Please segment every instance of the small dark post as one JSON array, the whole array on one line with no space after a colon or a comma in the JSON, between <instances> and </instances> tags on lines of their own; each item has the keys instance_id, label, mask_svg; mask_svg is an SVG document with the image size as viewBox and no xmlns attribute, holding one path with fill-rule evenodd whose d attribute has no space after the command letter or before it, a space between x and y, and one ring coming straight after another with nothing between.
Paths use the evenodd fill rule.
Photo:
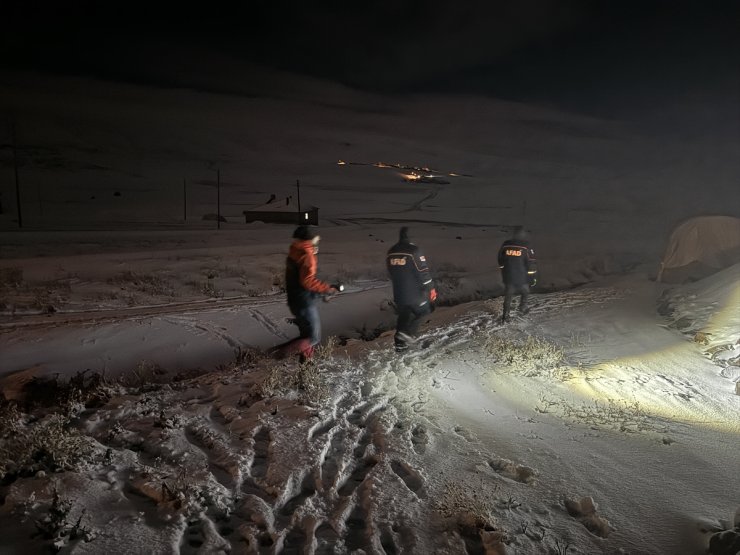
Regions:
<instances>
[{"instance_id":1,"label":"small dark post","mask_svg":"<svg viewBox=\"0 0 740 555\"><path fill-rule=\"evenodd\" d=\"M217 230L221 228L221 222L220 199L220 168L217 171Z\"/></svg>"},{"instance_id":2,"label":"small dark post","mask_svg":"<svg viewBox=\"0 0 740 555\"><path fill-rule=\"evenodd\" d=\"M187 179L183 178L183 215L184 221L187 221L187 197L186 180Z\"/></svg>"},{"instance_id":3,"label":"small dark post","mask_svg":"<svg viewBox=\"0 0 740 555\"><path fill-rule=\"evenodd\" d=\"M40 182L37 181L37 192L39 211L39 216L43 221L43 206L41 190Z\"/></svg>"},{"instance_id":4,"label":"small dark post","mask_svg":"<svg viewBox=\"0 0 740 555\"><path fill-rule=\"evenodd\" d=\"M527 204L526 200L523 201L522 218L522 225L525 226L526 224L526 220Z\"/></svg>"},{"instance_id":5,"label":"small dark post","mask_svg":"<svg viewBox=\"0 0 740 555\"><path fill-rule=\"evenodd\" d=\"M302 211L301 210L300 193L300 181L298 180L296 180L297 194L297 200L298 212Z\"/></svg>"},{"instance_id":6,"label":"small dark post","mask_svg":"<svg viewBox=\"0 0 740 555\"><path fill-rule=\"evenodd\" d=\"M16 137L15 124L11 124L11 128L13 157L14 174L15 178L16 198L19 230L23 228L22 219L21 201L20 192L18 170L17 152Z\"/></svg>"}]
</instances>

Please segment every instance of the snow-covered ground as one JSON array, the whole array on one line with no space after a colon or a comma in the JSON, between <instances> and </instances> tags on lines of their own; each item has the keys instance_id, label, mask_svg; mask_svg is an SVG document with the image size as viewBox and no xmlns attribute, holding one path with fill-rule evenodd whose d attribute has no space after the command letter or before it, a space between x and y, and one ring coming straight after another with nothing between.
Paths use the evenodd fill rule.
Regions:
<instances>
[{"instance_id":1,"label":"snow-covered ground","mask_svg":"<svg viewBox=\"0 0 740 555\"><path fill-rule=\"evenodd\" d=\"M738 142L646 133L633 123L607 121L478 97L385 99L295 78L290 94L223 95L20 74L4 74L0 101L17 118L26 196L25 232L15 231L12 180L3 180L0 384L5 398L37 402L23 414L2 406L0 452L7 475L0 484L0 553L35 553L56 542L72 553L238 553L685 554L720 553L718 531L737 527L740 486L740 395L736 393L740 351L740 264L694 283L674 286L654 282L661 249L675 221L700 213L737 214ZM258 352L293 336L279 281L292 227L241 222L241 210L293 192L298 177L304 202L321 207L320 274L348 283L348 291L321 307L325 336L333 345L310 367L263 358ZM391 348L394 317L382 260L403 222L427 254L444 301L425 324L419 350L399 357ZM530 227L543 275L530 314L502 327L496 250L515 224ZM422 166L473 176L449 178L450 184L407 183L391 168L336 165L339 160ZM224 229L199 218L213 211L215 168L221 168ZM88 368L83 387L27 385L61 373L61 383ZM182 222L182 178L188 183L189 220ZM5 149L1 168L12 173L12 160ZM106 383L94 385L95 372L105 373Z\"/></svg>"}]
</instances>

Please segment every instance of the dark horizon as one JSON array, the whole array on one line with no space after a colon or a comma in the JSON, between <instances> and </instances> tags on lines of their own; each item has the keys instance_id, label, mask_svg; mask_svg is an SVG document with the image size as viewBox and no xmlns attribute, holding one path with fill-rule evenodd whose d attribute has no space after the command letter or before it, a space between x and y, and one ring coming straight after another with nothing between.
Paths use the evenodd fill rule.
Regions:
<instances>
[{"instance_id":1,"label":"dark horizon","mask_svg":"<svg viewBox=\"0 0 740 555\"><path fill-rule=\"evenodd\" d=\"M212 3L207 10L178 5L177 11L123 4L83 1L67 6L40 3L11 5L8 31L2 36L2 67L46 71L168 86L168 75L162 70L168 56L177 56L178 48L203 49L235 59L334 81L361 90L384 93L473 93L548 104L609 116L630 110L649 114L652 107L703 94L724 105L740 96L740 3L720 1L708 5L688 1L606 2L535 0L510 5L494 2L476 2L459 5L433 0L429 2L381 2L372 9L327 2L308 11L304 4L259 2L227 7Z\"/></svg>"}]
</instances>

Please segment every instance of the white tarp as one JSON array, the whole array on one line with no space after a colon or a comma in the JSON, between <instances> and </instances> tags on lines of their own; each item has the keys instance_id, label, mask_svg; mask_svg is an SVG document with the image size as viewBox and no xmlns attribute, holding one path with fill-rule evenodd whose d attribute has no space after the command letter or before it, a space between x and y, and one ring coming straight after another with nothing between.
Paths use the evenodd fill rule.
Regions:
<instances>
[{"instance_id":1,"label":"white tarp","mask_svg":"<svg viewBox=\"0 0 740 555\"><path fill-rule=\"evenodd\" d=\"M666 282L681 282L698 279L734 264L740 262L740 218L728 216L702 216L689 219L678 226L671 235L661 263L658 280Z\"/></svg>"}]
</instances>

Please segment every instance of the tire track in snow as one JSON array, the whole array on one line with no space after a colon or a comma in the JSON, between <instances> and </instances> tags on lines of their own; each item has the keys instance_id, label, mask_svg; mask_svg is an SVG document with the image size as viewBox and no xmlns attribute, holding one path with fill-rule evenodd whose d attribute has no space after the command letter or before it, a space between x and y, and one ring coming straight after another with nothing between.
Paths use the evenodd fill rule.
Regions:
<instances>
[{"instance_id":1,"label":"tire track in snow","mask_svg":"<svg viewBox=\"0 0 740 555\"><path fill-rule=\"evenodd\" d=\"M117 322L129 320L139 320L164 315L184 314L222 310L232 310L243 306L250 307L271 305L282 301L282 296L279 301L277 296L263 299L256 299L252 297L239 296L219 299L211 299L126 308L107 309L101 310L59 311L53 314L0 315L0 330L27 328L52 328L64 325L97 325L108 322Z\"/></svg>"},{"instance_id":2,"label":"tire track in snow","mask_svg":"<svg viewBox=\"0 0 740 555\"><path fill-rule=\"evenodd\" d=\"M402 212L409 212L418 211L422 210L422 205L426 202L435 198L439 193L442 187L433 187L426 196L421 199L413 204Z\"/></svg>"},{"instance_id":3,"label":"tire track in snow","mask_svg":"<svg viewBox=\"0 0 740 555\"><path fill-rule=\"evenodd\" d=\"M249 310L252 317L254 319L265 329L274 335L280 338L285 340L290 339L280 328L276 323L264 314L259 310L250 308Z\"/></svg>"},{"instance_id":4,"label":"tire track in snow","mask_svg":"<svg viewBox=\"0 0 740 555\"><path fill-rule=\"evenodd\" d=\"M244 346L244 344L227 333L226 328L212 324L197 321L192 318L183 316L169 316L161 320L175 326L179 326L188 329L197 334L200 332L207 336L214 336L226 342L232 348L236 350Z\"/></svg>"}]
</instances>

